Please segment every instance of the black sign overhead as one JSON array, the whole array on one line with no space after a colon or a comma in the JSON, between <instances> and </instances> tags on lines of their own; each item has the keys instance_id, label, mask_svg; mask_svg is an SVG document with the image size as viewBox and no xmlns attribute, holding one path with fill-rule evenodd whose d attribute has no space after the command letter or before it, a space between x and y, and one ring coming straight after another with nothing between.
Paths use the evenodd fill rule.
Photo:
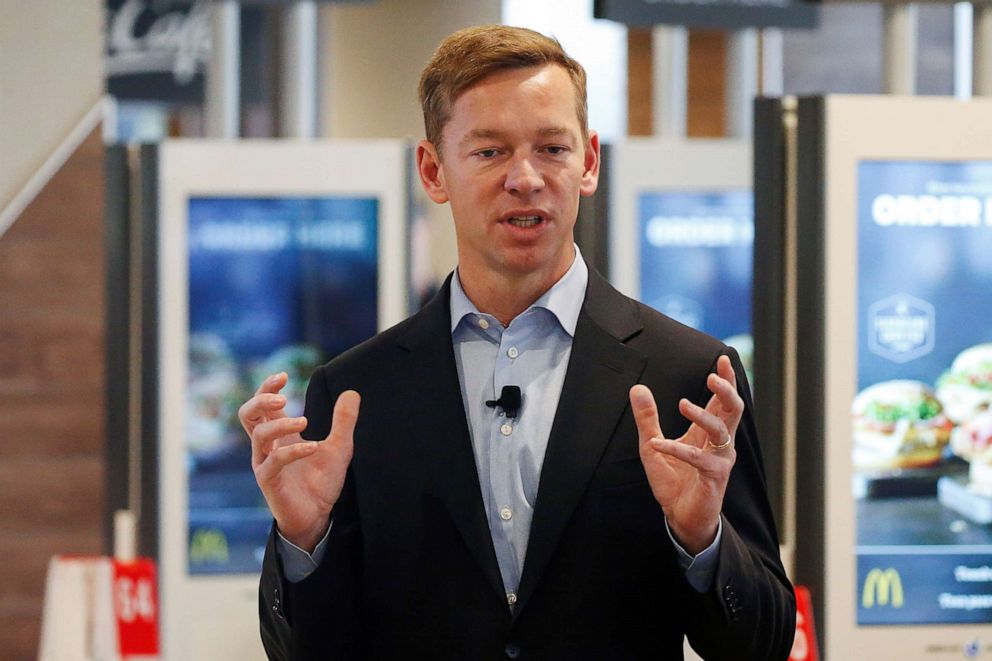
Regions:
<instances>
[{"instance_id":1,"label":"black sign overhead","mask_svg":"<svg viewBox=\"0 0 992 661\"><path fill-rule=\"evenodd\" d=\"M299 2L302 0L240 0L240 4L245 5L291 5ZM377 0L314 0L318 4L367 4L379 1Z\"/></svg>"},{"instance_id":2,"label":"black sign overhead","mask_svg":"<svg viewBox=\"0 0 992 661\"><path fill-rule=\"evenodd\" d=\"M106 36L105 67L108 92L119 99L196 103L204 99L204 77L211 51L211 6L215 0L106 0ZM242 0L242 45L262 32L263 5L291 5L296 0ZM373 0L317 0L322 3L331 2L363 3ZM261 68L261 63L246 61L242 66Z\"/></svg>"},{"instance_id":3,"label":"black sign overhead","mask_svg":"<svg viewBox=\"0 0 992 661\"><path fill-rule=\"evenodd\" d=\"M210 0L107 0L105 65L108 92L119 98L195 102L203 99L204 72L209 59L211 44Z\"/></svg>"},{"instance_id":4,"label":"black sign overhead","mask_svg":"<svg viewBox=\"0 0 992 661\"><path fill-rule=\"evenodd\" d=\"M779 27L786 28L815 28L819 21L819 8L806 2L791 0L594 0L594 17L616 21L629 26L648 27L660 24L716 28Z\"/></svg>"}]
</instances>

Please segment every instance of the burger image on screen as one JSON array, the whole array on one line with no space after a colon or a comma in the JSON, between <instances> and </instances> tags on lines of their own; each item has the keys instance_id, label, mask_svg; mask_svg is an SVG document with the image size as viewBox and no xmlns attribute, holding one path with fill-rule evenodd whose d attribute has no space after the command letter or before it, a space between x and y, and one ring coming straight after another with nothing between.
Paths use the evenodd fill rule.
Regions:
<instances>
[{"instance_id":1,"label":"burger image on screen","mask_svg":"<svg viewBox=\"0 0 992 661\"><path fill-rule=\"evenodd\" d=\"M895 380L875 384L865 389L855 397L852 408L854 431L853 463L856 469L864 472L925 467L937 463L949 441L952 425L943 413L942 406L930 387L921 382L909 380Z\"/></svg>"},{"instance_id":2,"label":"burger image on screen","mask_svg":"<svg viewBox=\"0 0 992 661\"><path fill-rule=\"evenodd\" d=\"M992 410L987 410L977 415L970 420L955 429L951 443L953 452L970 463L969 476L969 489L988 497L992 498Z\"/></svg>"},{"instance_id":3,"label":"burger image on screen","mask_svg":"<svg viewBox=\"0 0 992 661\"><path fill-rule=\"evenodd\" d=\"M968 348L959 354L953 362L951 368L940 377L937 383L937 395L944 407L945 413L955 424L964 424L976 415L992 408L992 343L985 343Z\"/></svg>"}]
</instances>

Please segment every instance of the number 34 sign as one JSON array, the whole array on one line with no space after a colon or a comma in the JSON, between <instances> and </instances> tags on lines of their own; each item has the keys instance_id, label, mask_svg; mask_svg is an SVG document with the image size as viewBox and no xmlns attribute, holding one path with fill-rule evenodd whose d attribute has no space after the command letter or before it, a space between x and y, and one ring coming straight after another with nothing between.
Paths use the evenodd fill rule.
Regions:
<instances>
[{"instance_id":1,"label":"number 34 sign","mask_svg":"<svg viewBox=\"0 0 992 661\"><path fill-rule=\"evenodd\" d=\"M158 610L155 569L154 563L148 559L139 559L132 562L113 561L113 584L114 604L121 657L137 655L146 656L154 656L159 653L158 642Z\"/></svg>"},{"instance_id":2,"label":"number 34 sign","mask_svg":"<svg viewBox=\"0 0 992 661\"><path fill-rule=\"evenodd\" d=\"M47 579L39 660L44 661L87 661L91 659L125 661L159 658L158 607L155 565L150 559L120 561L107 557L58 555L51 559Z\"/></svg>"}]
</instances>

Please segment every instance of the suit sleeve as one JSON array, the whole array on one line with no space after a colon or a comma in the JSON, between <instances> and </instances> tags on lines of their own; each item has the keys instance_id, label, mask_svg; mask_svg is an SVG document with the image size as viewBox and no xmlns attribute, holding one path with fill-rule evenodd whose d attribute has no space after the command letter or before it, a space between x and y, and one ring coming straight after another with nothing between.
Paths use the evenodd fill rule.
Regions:
<instances>
[{"instance_id":1,"label":"suit sleeve","mask_svg":"<svg viewBox=\"0 0 992 661\"><path fill-rule=\"evenodd\" d=\"M696 604L695 617L690 618L687 633L693 649L706 659L788 659L795 633L795 596L781 562L775 525L767 498L765 478L753 415L753 406L745 373L736 352L730 348L726 353L730 356L736 376L738 391L745 403L745 410L735 438L737 459L730 478L723 505L723 532L716 571L711 589L706 593L691 595Z\"/></svg>"},{"instance_id":2,"label":"suit sleeve","mask_svg":"<svg viewBox=\"0 0 992 661\"><path fill-rule=\"evenodd\" d=\"M303 659L348 659L361 657L361 588L362 582L361 537L356 504L354 475L349 469L341 495L332 512L333 521L320 565L302 581L293 584L286 580L276 546L277 534L273 523L264 557L259 592L259 614L262 643L269 659L276 661ZM312 375L307 394L305 411L309 424L303 435L307 439L325 438L329 430L331 412L338 393L329 386L324 366Z\"/></svg>"}]
</instances>

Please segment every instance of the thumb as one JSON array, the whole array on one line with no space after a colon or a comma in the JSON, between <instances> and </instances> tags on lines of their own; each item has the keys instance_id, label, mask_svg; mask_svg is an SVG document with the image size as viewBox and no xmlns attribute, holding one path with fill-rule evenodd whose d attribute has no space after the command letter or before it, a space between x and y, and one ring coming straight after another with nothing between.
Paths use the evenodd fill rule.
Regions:
<instances>
[{"instance_id":1,"label":"thumb","mask_svg":"<svg viewBox=\"0 0 992 661\"><path fill-rule=\"evenodd\" d=\"M657 407L653 395L648 387L640 383L631 388L629 395L631 406L641 443L647 442L650 438L664 437L660 425Z\"/></svg>"},{"instance_id":2,"label":"thumb","mask_svg":"<svg viewBox=\"0 0 992 661\"><path fill-rule=\"evenodd\" d=\"M354 430L357 422L360 406L361 396L355 391L349 390L341 393L336 401L333 413L331 429L326 440L338 443L345 442L349 443L353 440Z\"/></svg>"}]
</instances>

